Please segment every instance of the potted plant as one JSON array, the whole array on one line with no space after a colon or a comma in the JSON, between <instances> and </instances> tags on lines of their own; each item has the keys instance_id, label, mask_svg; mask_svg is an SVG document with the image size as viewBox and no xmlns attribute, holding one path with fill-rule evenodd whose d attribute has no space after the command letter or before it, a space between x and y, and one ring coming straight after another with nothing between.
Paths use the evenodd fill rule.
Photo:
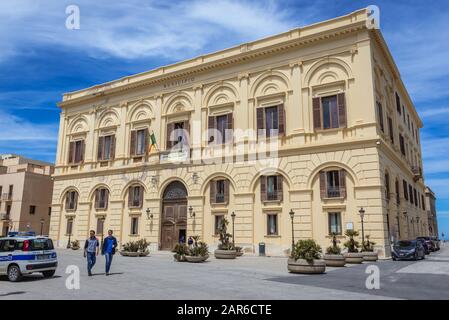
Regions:
<instances>
[{"instance_id":1,"label":"potted plant","mask_svg":"<svg viewBox=\"0 0 449 320\"><path fill-rule=\"evenodd\" d=\"M185 255L185 258L187 262L198 263L206 261L209 257L208 245L205 242L199 241L200 237L198 236L194 236L193 238L194 242L193 246L188 250L187 255Z\"/></svg>"},{"instance_id":2,"label":"potted plant","mask_svg":"<svg viewBox=\"0 0 449 320\"><path fill-rule=\"evenodd\" d=\"M149 244L146 240L147 239L141 239L137 241L131 241L123 245L123 249L119 253L123 256L128 256L133 257L146 256L150 253L148 248Z\"/></svg>"},{"instance_id":3,"label":"potted plant","mask_svg":"<svg viewBox=\"0 0 449 320\"><path fill-rule=\"evenodd\" d=\"M215 258L220 259L235 259L237 255L237 252L234 247L230 239L232 236L231 234L227 233L227 227L228 223L227 219L223 218L219 227L219 239L220 243L218 246L218 250L217 248L214 252Z\"/></svg>"},{"instance_id":4,"label":"potted plant","mask_svg":"<svg viewBox=\"0 0 449 320\"><path fill-rule=\"evenodd\" d=\"M75 240L71 242L71 248L72 250L76 250L80 249L80 244L78 240Z\"/></svg>"},{"instance_id":5,"label":"potted plant","mask_svg":"<svg viewBox=\"0 0 449 320\"><path fill-rule=\"evenodd\" d=\"M346 230L345 235L350 239L343 244L347 248L347 252L343 254L347 263L354 264L358 264L363 262L363 254L359 253L358 249L360 246L358 242L353 238L356 237L360 234L357 231L353 230Z\"/></svg>"},{"instance_id":6,"label":"potted plant","mask_svg":"<svg viewBox=\"0 0 449 320\"><path fill-rule=\"evenodd\" d=\"M184 243L177 243L172 251L174 254L174 259L179 262L183 262L186 261L186 258L185 258L188 253L189 249L187 245Z\"/></svg>"},{"instance_id":7,"label":"potted plant","mask_svg":"<svg viewBox=\"0 0 449 320\"><path fill-rule=\"evenodd\" d=\"M378 253L374 251L374 248L375 242L373 242L369 240L370 236L368 234L362 246L363 260L365 261L369 261L374 262L378 260Z\"/></svg>"},{"instance_id":8,"label":"potted plant","mask_svg":"<svg viewBox=\"0 0 449 320\"><path fill-rule=\"evenodd\" d=\"M341 267L345 266L346 263L345 258L341 253L341 248L338 246L337 241L336 234L332 232L332 246L331 246L326 249L326 253L323 258L326 264L326 266L337 267Z\"/></svg>"},{"instance_id":9,"label":"potted plant","mask_svg":"<svg viewBox=\"0 0 449 320\"><path fill-rule=\"evenodd\" d=\"M325 272L326 264L324 260L320 260L322 250L320 246L312 239L308 239L306 240L300 240L295 244L290 257L288 260L288 268L289 272L295 273L314 274L320 274Z\"/></svg>"}]
</instances>

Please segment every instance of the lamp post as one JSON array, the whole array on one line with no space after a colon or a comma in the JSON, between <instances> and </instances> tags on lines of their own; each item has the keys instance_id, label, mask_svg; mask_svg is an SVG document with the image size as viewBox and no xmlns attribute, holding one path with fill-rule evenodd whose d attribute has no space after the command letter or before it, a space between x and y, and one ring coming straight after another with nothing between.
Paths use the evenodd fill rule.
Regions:
<instances>
[{"instance_id":1,"label":"lamp post","mask_svg":"<svg viewBox=\"0 0 449 320\"><path fill-rule=\"evenodd\" d=\"M193 207L191 206L190 205L188 210L189 210L190 217L193 218L195 217L195 212L193 212Z\"/></svg>"},{"instance_id":2,"label":"lamp post","mask_svg":"<svg viewBox=\"0 0 449 320\"><path fill-rule=\"evenodd\" d=\"M359 210L359 214L361 219L362 237L362 248L364 244L364 217L365 211L362 206L362 208Z\"/></svg>"},{"instance_id":3,"label":"lamp post","mask_svg":"<svg viewBox=\"0 0 449 320\"><path fill-rule=\"evenodd\" d=\"M151 219L152 221L153 217L153 214L152 214L150 209L148 207L146 210L147 219Z\"/></svg>"},{"instance_id":4,"label":"lamp post","mask_svg":"<svg viewBox=\"0 0 449 320\"><path fill-rule=\"evenodd\" d=\"M234 230L235 219L236 215L234 211L233 211L231 215L232 221L232 233L233 245L234 250L235 248L235 228Z\"/></svg>"},{"instance_id":5,"label":"lamp post","mask_svg":"<svg viewBox=\"0 0 449 320\"><path fill-rule=\"evenodd\" d=\"M41 237L43 234L43 226L45 222L46 221L42 218L40 221L41 226L40 233Z\"/></svg>"},{"instance_id":6,"label":"lamp post","mask_svg":"<svg viewBox=\"0 0 449 320\"><path fill-rule=\"evenodd\" d=\"M69 219L71 220L68 220L68 223L70 223L69 234L67 246L66 248L69 249L71 248L71 236L73 224L72 225L73 221L72 223L73 220Z\"/></svg>"},{"instance_id":7,"label":"lamp post","mask_svg":"<svg viewBox=\"0 0 449 320\"><path fill-rule=\"evenodd\" d=\"M292 235L292 254L293 252L295 243L294 238L294 214L295 214L293 210L291 209L289 213L291 219Z\"/></svg>"}]
</instances>

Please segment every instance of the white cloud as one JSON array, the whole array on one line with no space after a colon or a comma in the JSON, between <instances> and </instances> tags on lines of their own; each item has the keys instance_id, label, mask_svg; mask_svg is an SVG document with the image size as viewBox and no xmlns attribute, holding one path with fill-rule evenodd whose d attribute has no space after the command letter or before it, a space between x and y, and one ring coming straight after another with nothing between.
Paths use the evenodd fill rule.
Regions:
<instances>
[{"instance_id":1,"label":"white cloud","mask_svg":"<svg viewBox=\"0 0 449 320\"><path fill-rule=\"evenodd\" d=\"M39 124L33 123L19 117L12 115L0 110L0 128L2 128L2 133L0 136L0 143L4 149L9 146L16 147L18 142L25 142L28 144L32 142L46 142L55 144L57 140L57 124ZM8 150L0 150L0 153L9 153Z\"/></svg>"},{"instance_id":2,"label":"white cloud","mask_svg":"<svg viewBox=\"0 0 449 320\"><path fill-rule=\"evenodd\" d=\"M49 44L87 52L91 55L97 57L108 55L129 59L156 56L160 56L176 59L185 58L196 54L209 47L215 50L290 29L294 24L285 11L281 10L279 4L269 0L259 1L213 0L185 2L142 1L132 0L111 3L105 0L79 0L74 3L80 7L80 30L66 30L65 25L65 7L73 2L66 0L57 1L43 0L23 0L12 5L5 1L0 3L0 50L0 57L6 58L12 54L18 52L22 44L29 43Z\"/></svg>"},{"instance_id":3,"label":"white cloud","mask_svg":"<svg viewBox=\"0 0 449 320\"><path fill-rule=\"evenodd\" d=\"M444 107L440 108L435 108L427 109L425 110L420 112L420 116L425 120L436 117L442 116L448 114L449 114L449 107Z\"/></svg>"}]
</instances>

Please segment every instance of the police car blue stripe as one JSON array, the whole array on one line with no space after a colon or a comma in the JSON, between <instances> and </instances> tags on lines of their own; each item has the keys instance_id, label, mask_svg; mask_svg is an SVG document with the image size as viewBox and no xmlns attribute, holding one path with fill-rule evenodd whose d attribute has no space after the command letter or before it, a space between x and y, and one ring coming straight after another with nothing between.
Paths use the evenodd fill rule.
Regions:
<instances>
[{"instance_id":1,"label":"police car blue stripe","mask_svg":"<svg viewBox=\"0 0 449 320\"><path fill-rule=\"evenodd\" d=\"M19 261L30 260L34 260L36 259L36 255L13 255L11 256L6 256L0 257L0 261Z\"/></svg>"}]
</instances>

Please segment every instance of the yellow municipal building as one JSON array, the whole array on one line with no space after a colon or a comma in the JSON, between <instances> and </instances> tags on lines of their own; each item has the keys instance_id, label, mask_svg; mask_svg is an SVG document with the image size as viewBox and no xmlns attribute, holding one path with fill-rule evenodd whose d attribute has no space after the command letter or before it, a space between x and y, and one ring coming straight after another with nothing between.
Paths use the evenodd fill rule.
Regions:
<instances>
[{"instance_id":1,"label":"yellow municipal building","mask_svg":"<svg viewBox=\"0 0 449 320\"><path fill-rule=\"evenodd\" d=\"M247 252L257 252L259 243L265 243L267 255L286 255L293 239L313 238L324 248L330 245L330 234L336 232L342 241L346 228L361 230L360 208L364 209L364 232L375 243L381 257L390 257L390 241L429 234L425 203L425 186L422 176L422 156L419 131L422 124L380 30L371 27L367 10L363 9L347 15L181 62L63 95L54 181L50 235L59 246L65 246L69 240L85 240L91 228L101 234L112 228L121 244L142 238L150 241L152 250L170 250L178 241L197 234L213 248L218 244L217 227L224 216L232 223L231 215L235 213L235 242Z\"/></svg>"}]
</instances>

